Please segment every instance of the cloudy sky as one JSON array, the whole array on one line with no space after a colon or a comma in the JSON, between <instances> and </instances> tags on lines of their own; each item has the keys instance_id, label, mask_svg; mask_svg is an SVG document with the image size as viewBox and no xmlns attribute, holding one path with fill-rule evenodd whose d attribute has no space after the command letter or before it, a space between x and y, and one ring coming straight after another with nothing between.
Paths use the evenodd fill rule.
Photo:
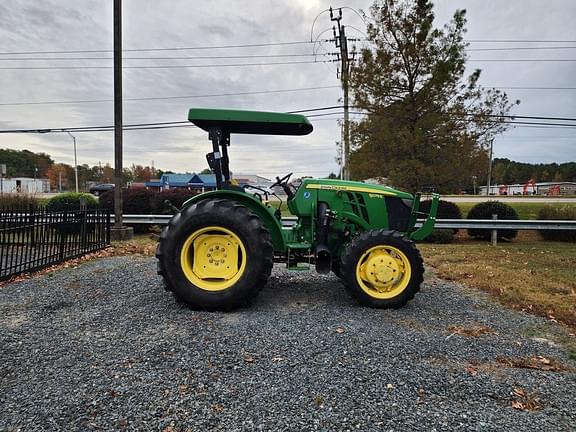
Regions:
<instances>
[{"instance_id":1,"label":"cloudy sky","mask_svg":"<svg viewBox=\"0 0 576 432\"><path fill-rule=\"evenodd\" d=\"M331 37L329 14L319 14L331 5L367 10L371 1L352 0L339 4L323 0L209 0L124 0L124 97L124 120L126 124L185 121L189 107L220 107L276 111L291 111L338 105L341 96L335 63L324 63L336 49L328 42L210 49L177 49L311 41L311 37L322 41ZM112 0L5 0L0 3L0 130L113 125ZM481 83L487 87L503 87L512 99L521 99L521 104L513 110L515 115L576 118L576 61L576 52L576 1L566 0L437 0L436 12L437 26L447 22L456 8L467 8L470 67L483 69ZM338 170L335 157L340 131L336 115L312 118L315 132L305 137L233 137L231 149L232 171L270 176L293 171L298 175L324 176ZM157 168L182 172L203 170L206 166L204 154L210 150L206 134L195 128L129 131L124 134L124 165L153 163ZM576 160L576 128L550 128L518 127L495 139L495 156L530 162L564 162ZM0 148L26 149L50 154L57 162L73 163L71 138L64 133L41 134L0 134ZM77 133L79 165L113 162L113 132ZM364 23L351 9L343 10L349 36L363 38ZM161 68L157 66L203 66ZM246 62L259 65L237 66Z\"/></svg>"}]
</instances>

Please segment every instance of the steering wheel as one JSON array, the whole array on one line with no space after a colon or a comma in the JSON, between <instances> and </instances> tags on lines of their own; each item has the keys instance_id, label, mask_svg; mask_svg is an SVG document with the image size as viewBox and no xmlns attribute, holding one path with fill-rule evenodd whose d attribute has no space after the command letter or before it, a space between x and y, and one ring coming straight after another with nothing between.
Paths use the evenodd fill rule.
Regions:
<instances>
[{"instance_id":1,"label":"steering wheel","mask_svg":"<svg viewBox=\"0 0 576 432\"><path fill-rule=\"evenodd\" d=\"M287 196L289 200L293 198L294 197L294 193L290 188L288 185L288 181L290 177L291 177L293 173L290 173L281 178L277 177L276 178L276 182L270 186L270 189L274 188L275 186L279 186L283 189Z\"/></svg>"},{"instance_id":2,"label":"steering wheel","mask_svg":"<svg viewBox=\"0 0 576 432\"><path fill-rule=\"evenodd\" d=\"M271 185L270 188L277 186L281 186L286 182L287 182L292 175L294 173L290 173L281 178L277 177L276 178L276 182Z\"/></svg>"}]
</instances>

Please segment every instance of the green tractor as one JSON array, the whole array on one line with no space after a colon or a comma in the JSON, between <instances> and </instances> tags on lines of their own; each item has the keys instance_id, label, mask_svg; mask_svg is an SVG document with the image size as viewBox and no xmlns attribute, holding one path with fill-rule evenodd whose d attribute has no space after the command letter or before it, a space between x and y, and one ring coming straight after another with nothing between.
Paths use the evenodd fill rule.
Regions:
<instances>
[{"instance_id":1,"label":"green tractor","mask_svg":"<svg viewBox=\"0 0 576 432\"><path fill-rule=\"evenodd\" d=\"M162 232L157 250L158 272L164 279L166 289L173 292L174 296L194 308L210 310L230 310L244 305L256 296L266 283L275 262L283 262L290 270L314 269L320 273L336 273L351 295L364 305L376 308L399 308L413 298L423 281L423 261L412 241L425 238L433 230L439 197L433 194L430 212L426 215L419 212L420 193L413 195L387 187L349 181L321 179L304 179L297 189L289 181L291 173L279 179L267 190L249 186L239 187L230 177L228 150L231 134L305 135L314 129L306 117L293 114L211 109L190 109L188 120L208 133L214 149L205 156L216 177L217 189L190 198ZM268 201L276 186L285 191L288 211L298 219L292 226L284 227L279 208ZM421 227L415 228L418 216L426 218Z\"/></svg>"}]
</instances>

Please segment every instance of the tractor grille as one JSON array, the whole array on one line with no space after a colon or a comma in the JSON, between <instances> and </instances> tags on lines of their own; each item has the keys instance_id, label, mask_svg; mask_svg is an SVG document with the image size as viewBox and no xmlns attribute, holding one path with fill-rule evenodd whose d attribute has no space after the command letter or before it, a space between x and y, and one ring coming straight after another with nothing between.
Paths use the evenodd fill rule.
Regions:
<instances>
[{"instance_id":1,"label":"tractor grille","mask_svg":"<svg viewBox=\"0 0 576 432\"><path fill-rule=\"evenodd\" d=\"M354 214L363 219L368 223L370 223L370 221L364 197L361 193L346 192L347 198L348 198L348 202Z\"/></svg>"},{"instance_id":2,"label":"tractor grille","mask_svg":"<svg viewBox=\"0 0 576 432\"><path fill-rule=\"evenodd\" d=\"M411 213L411 208L404 203L401 198L387 197L386 200L386 204L388 212L389 229L398 231L403 232L407 231Z\"/></svg>"}]
</instances>

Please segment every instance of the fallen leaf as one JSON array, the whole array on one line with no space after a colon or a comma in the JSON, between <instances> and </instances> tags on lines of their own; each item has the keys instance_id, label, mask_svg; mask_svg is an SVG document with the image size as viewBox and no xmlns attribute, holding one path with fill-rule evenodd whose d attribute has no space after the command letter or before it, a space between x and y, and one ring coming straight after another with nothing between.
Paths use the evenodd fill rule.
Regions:
<instances>
[{"instance_id":1,"label":"fallen leaf","mask_svg":"<svg viewBox=\"0 0 576 432\"><path fill-rule=\"evenodd\" d=\"M335 331L340 334L345 332L344 328L340 327L337 327Z\"/></svg>"},{"instance_id":2,"label":"fallen leaf","mask_svg":"<svg viewBox=\"0 0 576 432\"><path fill-rule=\"evenodd\" d=\"M525 409L525 407L523 403L517 400L513 400L511 403L511 404L514 409L523 410Z\"/></svg>"},{"instance_id":3,"label":"fallen leaf","mask_svg":"<svg viewBox=\"0 0 576 432\"><path fill-rule=\"evenodd\" d=\"M224 411L224 406L222 404L216 403L218 404L214 404L211 408L212 411L216 413L220 413Z\"/></svg>"},{"instance_id":4,"label":"fallen leaf","mask_svg":"<svg viewBox=\"0 0 576 432\"><path fill-rule=\"evenodd\" d=\"M387 390L388 388L389 390L394 389L394 388L393 384L389 383L386 385Z\"/></svg>"},{"instance_id":5,"label":"fallen leaf","mask_svg":"<svg viewBox=\"0 0 576 432\"><path fill-rule=\"evenodd\" d=\"M256 359L249 354L244 354L243 356L243 360L247 363L254 363Z\"/></svg>"}]
</instances>

